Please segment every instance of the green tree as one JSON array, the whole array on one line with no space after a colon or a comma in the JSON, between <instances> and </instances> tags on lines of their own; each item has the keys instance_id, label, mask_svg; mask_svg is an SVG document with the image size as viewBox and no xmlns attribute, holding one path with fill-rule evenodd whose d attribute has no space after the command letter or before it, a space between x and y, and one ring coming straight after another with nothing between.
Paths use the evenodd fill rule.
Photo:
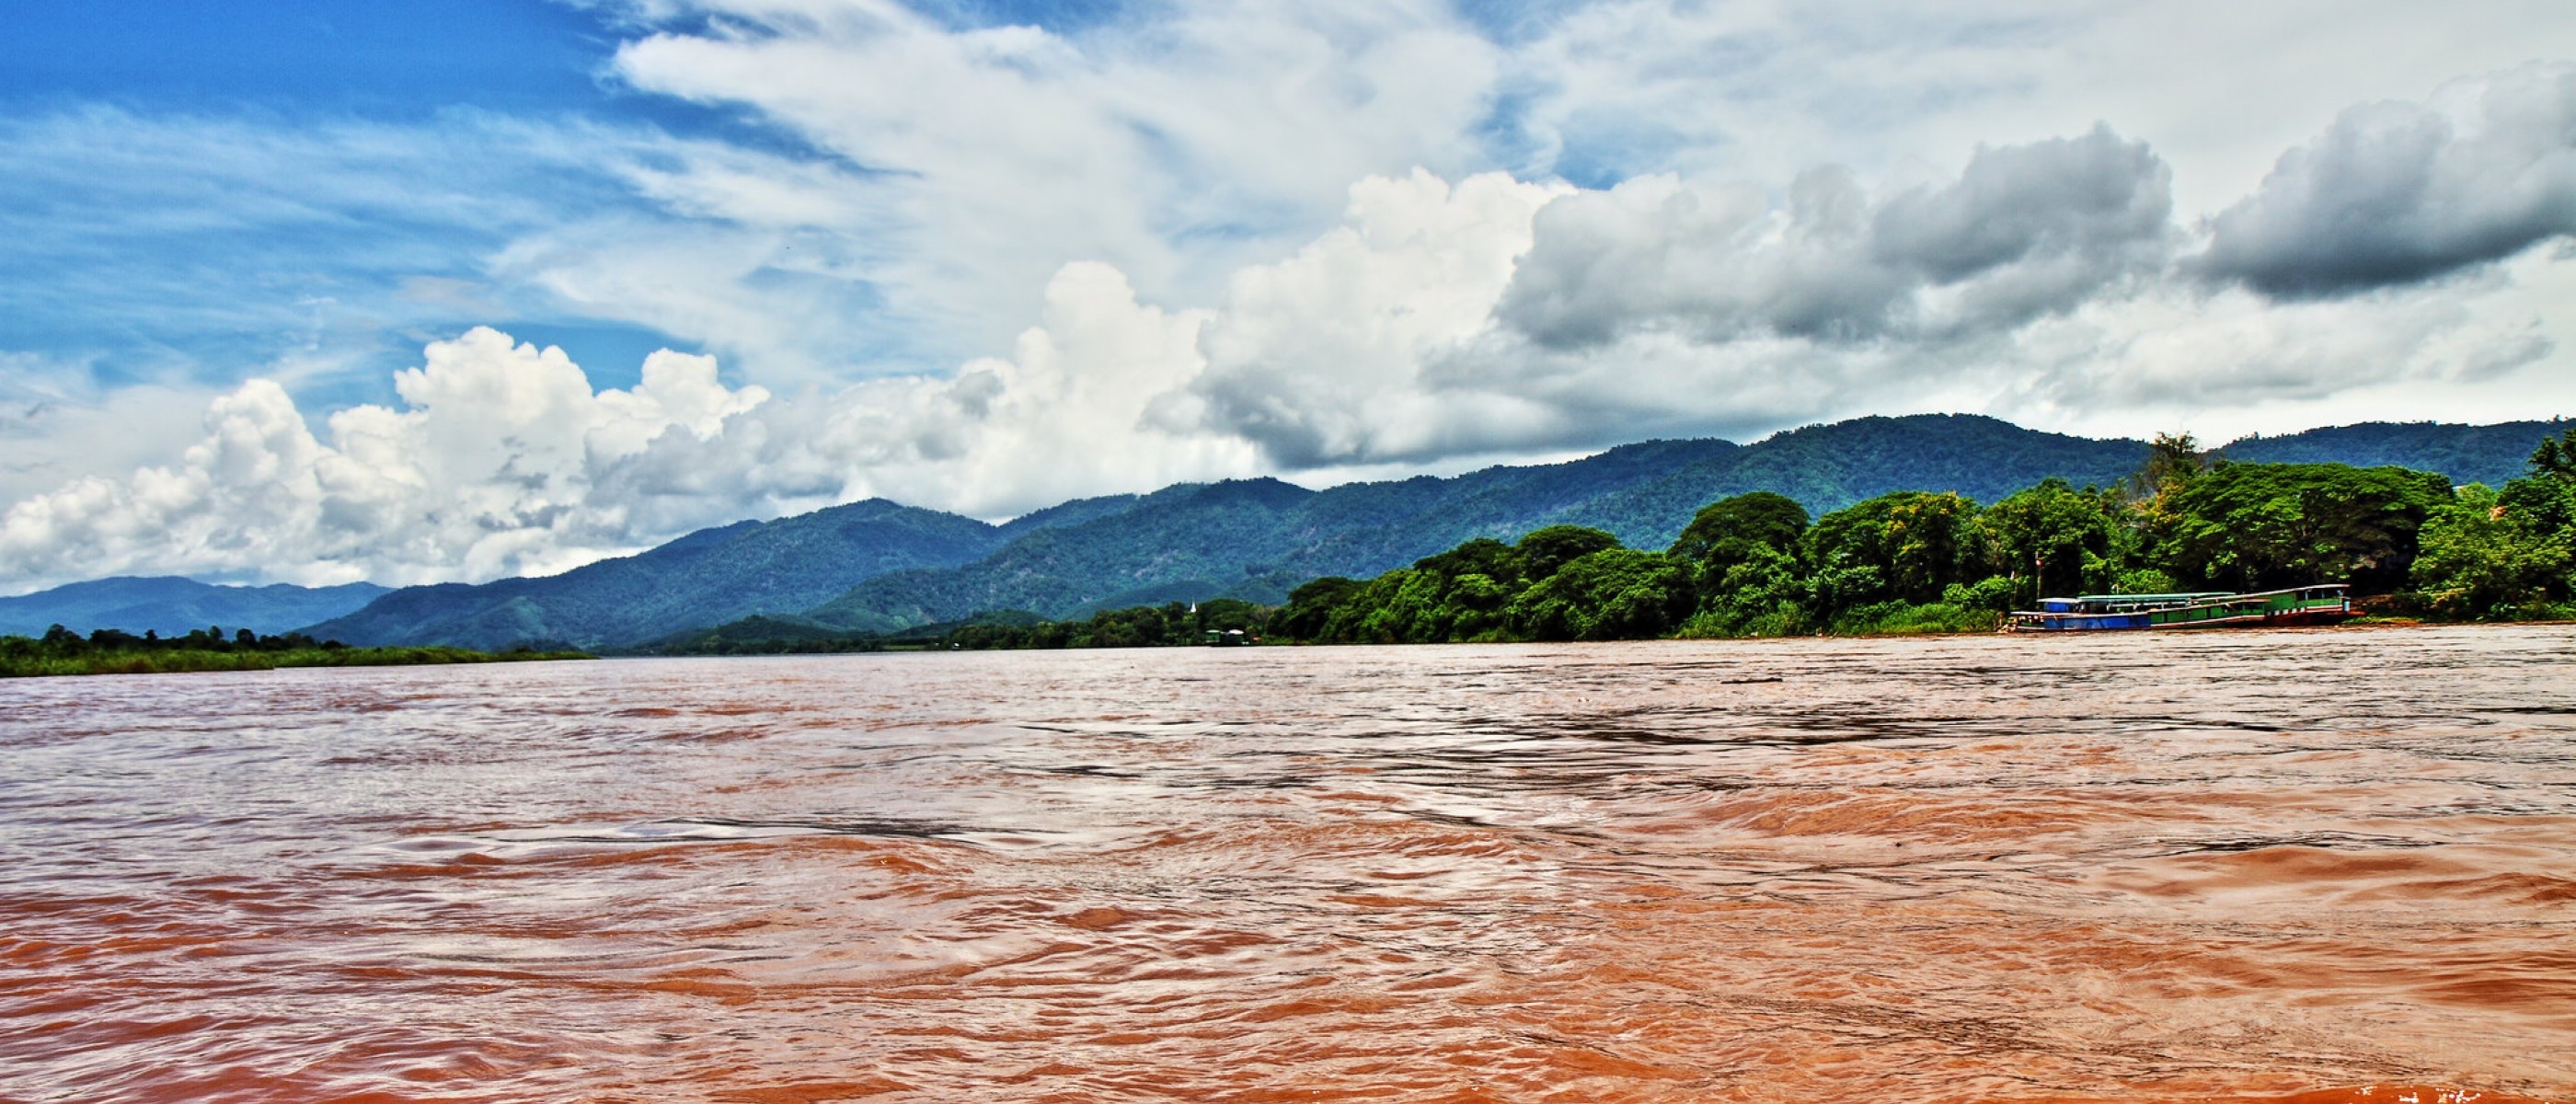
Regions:
<instances>
[{"instance_id":1,"label":"green tree","mask_svg":"<svg viewBox=\"0 0 2576 1104\"><path fill-rule=\"evenodd\" d=\"M1622 547L1617 537L1603 530L1573 525L1551 525L1531 532L1523 537L1516 547L1523 578L1531 582L1543 581L1564 565L1591 553Z\"/></svg>"},{"instance_id":2,"label":"green tree","mask_svg":"<svg viewBox=\"0 0 2576 1104\"><path fill-rule=\"evenodd\" d=\"M2576 536L2576 428L2570 428L2559 438L2545 439L2529 458L2527 476L2508 482L2499 494L2499 504L2529 527L2542 532Z\"/></svg>"},{"instance_id":3,"label":"green tree","mask_svg":"<svg viewBox=\"0 0 2576 1104\"><path fill-rule=\"evenodd\" d=\"M1815 568L1817 612L1822 620L1849 608L1891 601L1922 603L1938 602L1948 585L1981 579L1972 527L1979 511L1974 503L1954 493L1897 492L1870 499L1820 518L1803 538L1804 559Z\"/></svg>"},{"instance_id":4,"label":"green tree","mask_svg":"<svg viewBox=\"0 0 2576 1104\"><path fill-rule=\"evenodd\" d=\"M1315 579L1299 586L1290 592L1287 604L1274 621L1277 631L1293 639L1312 640L1330 640L1329 630L1335 618L1365 586L1361 581L1339 576L1328 576Z\"/></svg>"},{"instance_id":5,"label":"green tree","mask_svg":"<svg viewBox=\"0 0 2576 1104\"><path fill-rule=\"evenodd\" d=\"M1443 598L1449 580L1437 572L1418 569L1398 569L1382 577L1370 587L1371 608L1362 618L1360 629L1362 640L1391 643L1430 643L1447 639Z\"/></svg>"},{"instance_id":6,"label":"green tree","mask_svg":"<svg viewBox=\"0 0 2576 1104\"><path fill-rule=\"evenodd\" d=\"M1241 629L1251 632L1265 627L1268 615L1264 608L1246 600L1226 597L1219 597L1198 602L1192 612L1193 625L1202 641L1207 630L1224 630Z\"/></svg>"},{"instance_id":7,"label":"green tree","mask_svg":"<svg viewBox=\"0 0 2576 1104\"><path fill-rule=\"evenodd\" d=\"M2412 570L2423 600L2435 613L2466 619L2506 619L2573 615L2570 570L2576 566L2576 428L2543 440L2528 460L2528 476L2510 481L2499 493L2476 485L2460 488L2454 500L2431 511L2419 535L2420 552Z\"/></svg>"},{"instance_id":8,"label":"green tree","mask_svg":"<svg viewBox=\"0 0 2576 1104\"><path fill-rule=\"evenodd\" d=\"M2528 460L2532 479L2553 480L2568 484L2576 484L2576 427L2571 427L2556 438L2544 438Z\"/></svg>"},{"instance_id":9,"label":"green tree","mask_svg":"<svg viewBox=\"0 0 2576 1104\"><path fill-rule=\"evenodd\" d=\"M1509 635L1505 611L1515 593L1499 579L1482 573L1469 573L1455 578L1445 599L1448 612L1446 640L1473 641L1504 639Z\"/></svg>"},{"instance_id":10,"label":"green tree","mask_svg":"<svg viewBox=\"0 0 2576 1104\"><path fill-rule=\"evenodd\" d=\"M2394 467L2356 468L2338 464L2242 464L2221 462L2161 501L2153 518L2154 564L2184 582L2237 590L2262 590L2344 580L2363 593L2385 592L2406 580L2416 553L2418 531L2431 510L2452 500L2448 482L2441 475Z\"/></svg>"},{"instance_id":11,"label":"green tree","mask_svg":"<svg viewBox=\"0 0 2576 1104\"><path fill-rule=\"evenodd\" d=\"M1667 554L1692 567L1698 610L1682 630L1694 636L1782 635L1799 630L1805 621L1802 604L1809 594L1798 560L1800 542L1811 524L1807 510L1792 499L1769 492L1754 492L1723 499L1700 509Z\"/></svg>"},{"instance_id":12,"label":"green tree","mask_svg":"<svg viewBox=\"0 0 2576 1104\"><path fill-rule=\"evenodd\" d=\"M1610 547L1581 556L1525 590L1508 606L1507 615L1512 630L1527 639L1587 641L1654 638L1670 632L1689 614L1693 598L1687 566L1665 554Z\"/></svg>"},{"instance_id":13,"label":"green tree","mask_svg":"<svg viewBox=\"0 0 2576 1104\"><path fill-rule=\"evenodd\" d=\"M1810 516L1802 505L1780 494L1759 491L1723 499L1700 509L1669 550L1669 554L1706 572L1722 575L1726 570L1757 555L1757 549L1768 549L1793 552L1810 523Z\"/></svg>"},{"instance_id":14,"label":"green tree","mask_svg":"<svg viewBox=\"0 0 2576 1104\"><path fill-rule=\"evenodd\" d=\"M1790 550L1758 545L1719 574L1702 574L1697 582L1699 612L1681 629L1685 635L1725 637L1790 635L1806 631L1812 621L1807 607L1815 589Z\"/></svg>"},{"instance_id":15,"label":"green tree","mask_svg":"<svg viewBox=\"0 0 2576 1104\"><path fill-rule=\"evenodd\" d=\"M2169 434L2158 432L2150 444L2150 452L2140 469L2129 477L2127 492L2132 502L2150 502L2160 500L2170 493L2188 485L2210 466L2210 456L2200 449L2194 436L2188 432Z\"/></svg>"},{"instance_id":16,"label":"green tree","mask_svg":"<svg viewBox=\"0 0 2576 1104\"><path fill-rule=\"evenodd\" d=\"M2107 589L2115 582L2118 521L2104 495L2074 489L2064 479L2052 478L2007 496L1981 512L1975 527L1994 566L2003 569L2016 584L2009 589L2014 601L2029 602L2046 595L2068 595L2096 589Z\"/></svg>"},{"instance_id":17,"label":"green tree","mask_svg":"<svg viewBox=\"0 0 2576 1104\"><path fill-rule=\"evenodd\" d=\"M1454 578L1469 575L1481 575L1508 583L1520 580L1524 572L1521 553L1512 546L1491 538L1470 539L1455 548L1416 561L1415 568ZM1598 530L1581 530L1588 533L1598 533ZM1572 530L1576 527L1567 526L1558 528Z\"/></svg>"},{"instance_id":18,"label":"green tree","mask_svg":"<svg viewBox=\"0 0 2576 1104\"><path fill-rule=\"evenodd\" d=\"M2419 534L2419 552L2411 571L2428 607L2444 616L2478 620L2554 615L2554 604L2566 601L2572 550L2565 530L2552 531L2534 523L2533 517L2505 506L2500 495L2482 486L2461 487L2455 500L2431 510Z\"/></svg>"}]
</instances>

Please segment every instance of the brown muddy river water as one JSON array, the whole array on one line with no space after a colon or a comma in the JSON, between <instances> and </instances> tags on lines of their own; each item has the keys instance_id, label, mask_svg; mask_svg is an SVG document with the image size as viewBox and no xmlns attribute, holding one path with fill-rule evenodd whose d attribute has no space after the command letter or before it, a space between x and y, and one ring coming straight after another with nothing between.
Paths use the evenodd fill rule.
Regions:
<instances>
[{"instance_id":1,"label":"brown muddy river water","mask_svg":"<svg viewBox=\"0 0 2576 1104\"><path fill-rule=\"evenodd\" d=\"M845 656L25 680L0 685L0 1099L23 1101L2236 1101L2496 1103L2576 1098L2576 627L2548 626L2097 637Z\"/></svg>"}]
</instances>

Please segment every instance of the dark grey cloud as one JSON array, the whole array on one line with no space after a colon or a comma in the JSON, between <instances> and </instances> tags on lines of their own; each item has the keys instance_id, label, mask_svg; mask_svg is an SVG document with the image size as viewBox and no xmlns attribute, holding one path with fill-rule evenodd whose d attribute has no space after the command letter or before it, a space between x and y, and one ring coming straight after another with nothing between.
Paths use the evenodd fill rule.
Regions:
<instances>
[{"instance_id":1,"label":"dark grey cloud","mask_svg":"<svg viewBox=\"0 0 2576 1104\"><path fill-rule=\"evenodd\" d=\"M2149 147L2099 127L2083 136L1979 150L1955 182L1910 190L1875 204L1845 169L1825 168L1803 174L1776 211L1755 193L1698 187L1663 178L1561 197L1538 214L1534 244L1497 309L1498 320L1545 348L1595 347L1636 331L1678 331L1709 342L1763 334L1834 341L1995 329L2071 308L2111 281L2162 267L2172 244L2170 171Z\"/></svg>"},{"instance_id":2,"label":"dark grey cloud","mask_svg":"<svg viewBox=\"0 0 2576 1104\"><path fill-rule=\"evenodd\" d=\"M2576 64L2534 64L2451 90L2431 104L2381 103L2348 108L2320 137L2283 155L2256 193L2212 219L2210 247L2187 266L2210 280L2239 282L2278 297L2332 296L2421 281L2513 255L2541 242L2576 233Z\"/></svg>"},{"instance_id":3,"label":"dark grey cloud","mask_svg":"<svg viewBox=\"0 0 2576 1104\"><path fill-rule=\"evenodd\" d=\"M1873 219L1873 247L1880 260L1917 269L1936 283L1953 283L2036 258L2083 256L2111 265L2124 263L2162 236L2171 214L2170 174L2163 162L2142 142L2126 142L2104 125L2080 137L1977 150L1957 183L1937 191L1919 189L1893 198Z\"/></svg>"}]
</instances>

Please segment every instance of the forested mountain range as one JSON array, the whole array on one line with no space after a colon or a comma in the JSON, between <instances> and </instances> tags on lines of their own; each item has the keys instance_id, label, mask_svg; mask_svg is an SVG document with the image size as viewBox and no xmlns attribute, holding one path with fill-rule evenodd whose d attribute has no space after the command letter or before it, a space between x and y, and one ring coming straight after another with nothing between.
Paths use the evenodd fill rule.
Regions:
<instances>
[{"instance_id":1,"label":"forested mountain range","mask_svg":"<svg viewBox=\"0 0 2576 1104\"><path fill-rule=\"evenodd\" d=\"M71 584L24 596L0 598L0 635L42 636L56 623L81 634L104 627L174 636L215 626L274 634L350 612L387 593L389 588L365 582L311 589L287 584L256 586L211 584L180 577L123 576Z\"/></svg>"},{"instance_id":2,"label":"forested mountain range","mask_svg":"<svg viewBox=\"0 0 2576 1104\"><path fill-rule=\"evenodd\" d=\"M971 565L883 575L804 613L812 621L843 630L885 631L1000 609L1028 610L1055 619L1125 606L1229 596L1274 604L1300 583L1323 576L1369 577L1480 536L1508 541L1548 524L1576 524L1607 530L1631 548L1659 549L1672 542L1700 506L1754 490L1785 494L1818 515L1895 490L1953 491L1986 503L2054 475L2078 486L2115 484L2137 470L2150 450L2142 441L2088 439L2029 430L1996 419L1962 414L1866 418L1794 430L1745 447L1715 440L1645 442L1556 465L1496 467L1452 478L1344 485L1316 492L1269 480L1172 487L1140 500L1132 510L1024 538ZM2225 451L2233 459L2346 454L2356 463L2390 463L2442 472L2457 481L2498 483L2519 474L2534 444L2551 433L2554 422L2529 422L2498 426L2366 425L2286 437L2248 440Z\"/></svg>"},{"instance_id":3,"label":"forested mountain range","mask_svg":"<svg viewBox=\"0 0 2576 1104\"><path fill-rule=\"evenodd\" d=\"M2251 436L2229 443L2219 453L2231 460L2276 463L2342 463L2359 467L2390 465L2443 473L2456 484L2480 484L2494 488L2524 474L2524 462L2537 441L2565 427L2564 420L2515 422L2481 426L2434 423L2369 423L2316 429L2282 437Z\"/></svg>"},{"instance_id":4,"label":"forested mountain range","mask_svg":"<svg viewBox=\"0 0 2576 1104\"><path fill-rule=\"evenodd\" d=\"M1078 499L999 525L873 499L788 518L703 530L639 555L603 561L553 577L407 588L339 616L317 615L305 631L355 644L448 644L495 649L532 641L614 649L757 615L820 629L881 631L1011 608L1059 618L1128 605L1229 596L1276 603L1298 584L1325 575L1368 577L1484 535L1510 541L1538 527L1565 522L1608 530L1631 548L1664 548L1707 502L1759 489L1785 494L1819 515L1892 490L1954 491L1986 503L2053 475L2080 485L2116 483L2140 467L2147 444L2042 433L1978 415L1867 417L1786 432L1747 446L1709 439L1641 442L1564 463L1493 467L1457 476L1350 484L1317 491L1270 479L1178 485L1148 494ZM2454 481L2498 484L2519 474L2533 447L2560 423L2533 421L2491 426L2376 423L2234 442L2223 450L2232 459L2394 464L2442 473ZM235 624L187 613L172 625ZM156 625L137 609L127 629ZM294 628L240 621L263 632Z\"/></svg>"},{"instance_id":5,"label":"forested mountain range","mask_svg":"<svg viewBox=\"0 0 2576 1104\"><path fill-rule=\"evenodd\" d=\"M354 612L310 626L308 634L355 644L436 643L490 650L531 642L566 643L585 648L612 646L658 636L682 627L730 621L758 613L803 610L838 595L860 581L900 569L962 565L989 554L1019 533L1045 527L1047 517L1024 519L1017 528L873 499L767 522L747 521L700 531L638 555L604 560L554 576L406 588L387 595ZM1070 503L1049 516L1080 520L1092 511Z\"/></svg>"}]
</instances>

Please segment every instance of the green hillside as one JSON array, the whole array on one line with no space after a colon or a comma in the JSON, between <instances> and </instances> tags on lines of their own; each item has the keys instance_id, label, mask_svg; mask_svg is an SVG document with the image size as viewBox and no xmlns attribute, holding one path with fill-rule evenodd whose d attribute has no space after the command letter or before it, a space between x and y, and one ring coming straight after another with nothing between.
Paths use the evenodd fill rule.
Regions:
<instances>
[{"instance_id":1,"label":"green hillside","mask_svg":"<svg viewBox=\"0 0 2576 1104\"><path fill-rule=\"evenodd\" d=\"M1447 479L1424 477L1307 491L1272 480L1171 488L1140 500L1134 508L1013 542L982 561L956 568L893 573L871 580L805 614L814 621L851 630L884 631L996 609L1025 609L1050 617L1077 616L1098 609L1225 596L1276 604L1306 580L1326 576L1373 576L1476 537L1510 540L1548 524L1571 523L1606 529L1632 547L1664 547L1701 504L1750 490L1777 490L1822 513L1891 490L1926 486L1991 499L2051 475L2079 483L2116 481L2138 466L2146 445L2039 433L1983 416L1923 416L1862 419L1784 433L1746 447L1719 440L1649 441L1558 464L1490 468Z\"/></svg>"},{"instance_id":2,"label":"green hillside","mask_svg":"<svg viewBox=\"0 0 2576 1104\"><path fill-rule=\"evenodd\" d=\"M1949 492L1987 503L2054 476L2077 486L2116 484L2138 469L2150 450L2142 441L2091 439L2031 430L1971 414L1864 418L1788 431L1745 447L1718 440L1649 441L1560 464L1491 468L1446 479L1426 477L1307 491L1272 480L1173 487L1092 517L1011 542L983 560L956 567L895 572L869 580L804 613L814 623L846 630L883 632L1000 609L1029 610L1051 618L1082 616L1096 610L1225 596L1275 604L1304 581L1327 576L1371 577L1479 536L1510 541L1547 524L1576 524L1607 530L1633 549L1666 547L1703 504L1756 490L1784 494L1819 515L1902 489ZM2227 447L2232 458L2401 466L2472 478L2514 475L2553 423L2531 422L2489 427L2375 424L2243 441Z\"/></svg>"},{"instance_id":3,"label":"green hillside","mask_svg":"<svg viewBox=\"0 0 2576 1104\"><path fill-rule=\"evenodd\" d=\"M998 609L1024 609L1056 617L1119 606L1231 596L1276 603L1296 584L1321 574L1380 571L1473 536L1520 531L1539 518L1663 477L1675 468L1737 449L1724 441L1660 441L1627 446L1555 466L1494 467L1448 479L1427 477L1339 486L1320 492L1269 479L1175 486L1138 499L1131 509L1022 537L980 562L953 569L897 572L868 581L805 614L817 622L855 630L886 631Z\"/></svg>"},{"instance_id":4,"label":"green hillside","mask_svg":"<svg viewBox=\"0 0 2576 1104\"><path fill-rule=\"evenodd\" d=\"M385 595L356 612L306 628L307 634L361 645L444 644L489 650L533 642L560 643L582 648L615 647L762 613L803 610L887 570L964 564L991 552L1007 539L1003 529L972 519L873 499L770 522L747 522L700 531L639 555L602 561L555 576L408 588Z\"/></svg>"},{"instance_id":5,"label":"green hillside","mask_svg":"<svg viewBox=\"0 0 2576 1104\"><path fill-rule=\"evenodd\" d=\"M2370 423L2317 429L2281 437L2252 436L2232 442L2217 451L2230 460L2277 463L2343 463L2359 467L2391 465L2444 474L2455 484L2480 484L2497 488L2525 473L2526 462L2536 443L2565 429L2569 422L2559 418L2475 426L2435 423Z\"/></svg>"},{"instance_id":6,"label":"green hillside","mask_svg":"<svg viewBox=\"0 0 2576 1104\"><path fill-rule=\"evenodd\" d=\"M2136 469L2148 451L2143 442L2099 440L2028 430L1994 418L1968 415L1920 415L1903 417L1869 417L1789 431L1676 470L1646 485L1586 502L1540 520L1604 528L1635 549L1668 546L1700 506L1756 490L1786 495L1817 515L1897 490L1951 491L1981 502L1992 502L2042 478L2056 476L2078 486L2115 483ZM1516 539L1515 532L1487 534Z\"/></svg>"}]
</instances>

